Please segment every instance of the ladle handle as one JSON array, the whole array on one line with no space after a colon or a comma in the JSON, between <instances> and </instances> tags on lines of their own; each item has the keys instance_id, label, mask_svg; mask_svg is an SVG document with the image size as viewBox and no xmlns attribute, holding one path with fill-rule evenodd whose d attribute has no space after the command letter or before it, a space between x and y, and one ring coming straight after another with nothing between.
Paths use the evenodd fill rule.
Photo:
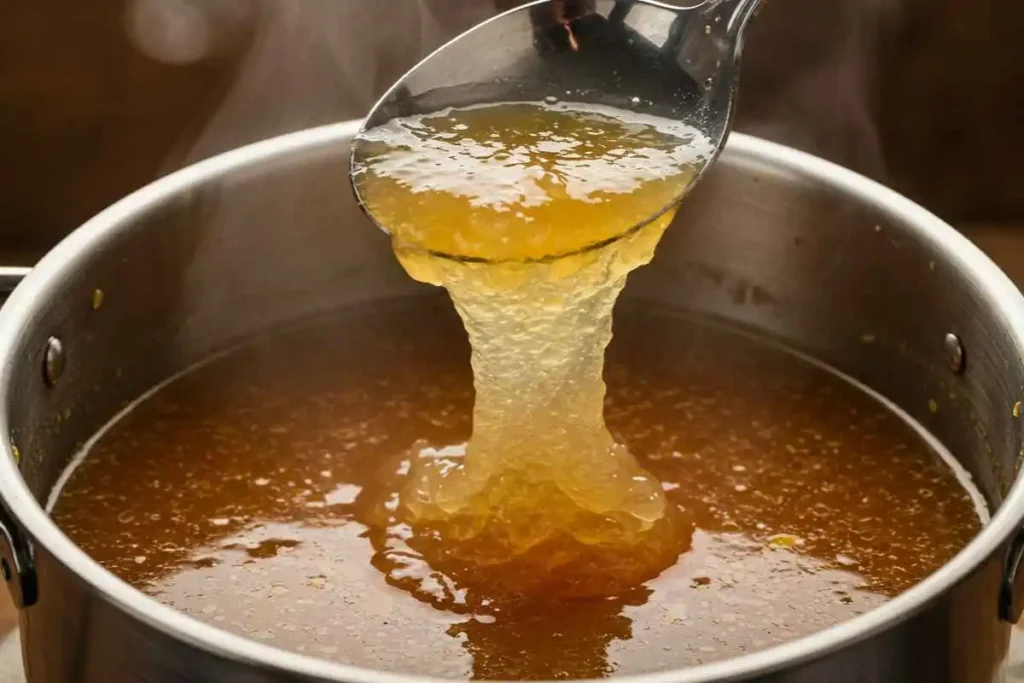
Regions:
<instances>
[{"instance_id":1,"label":"ladle handle","mask_svg":"<svg viewBox=\"0 0 1024 683\"><path fill-rule=\"evenodd\" d=\"M720 11L724 16L728 16L725 33L734 41L739 41L745 28L760 6L762 0L710 0L708 11Z\"/></svg>"},{"instance_id":2,"label":"ladle handle","mask_svg":"<svg viewBox=\"0 0 1024 683\"><path fill-rule=\"evenodd\" d=\"M633 6L648 4L678 13L678 19L686 23L690 21L701 21L704 16L717 25L720 19L725 19L721 32L716 31L725 44L720 43L720 48L733 53L738 58L744 30L761 5L762 0L702 0L689 4L659 0L614 0L614 6L608 15L608 21L612 23L623 22ZM550 0L534 4L529 11L530 21L542 44L547 44L542 35L554 27L567 25L575 19L591 14L596 10L596 0Z\"/></svg>"},{"instance_id":3,"label":"ladle handle","mask_svg":"<svg viewBox=\"0 0 1024 683\"><path fill-rule=\"evenodd\" d=\"M0 303L1 305L32 269L28 267L6 266L0 266Z\"/></svg>"},{"instance_id":4,"label":"ladle handle","mask_svg":"<svg viewBox=\"0 0 1024 683\"><path fill-rule=\"evenodd\" d=\"M16 607L22 609L34 604L37 598L37 581L32 559L31 548L17 524L0 503L0 571ZM0 305L4 302L30 271L28 267L0 266Z\"/></svg>"},{"instance_id":5,"label":"ladle handle","mask_svg":"<svg viewBox=\"0 0 1024 683\"><path fill-rule=\"evenodd\" d=\"M23 609L32 606L38 600L38 581L33 559L32 547L15 521L4 506L0 503L0 572L11 596L12 601L16 608Z\"/></svg>"}]
</instances>

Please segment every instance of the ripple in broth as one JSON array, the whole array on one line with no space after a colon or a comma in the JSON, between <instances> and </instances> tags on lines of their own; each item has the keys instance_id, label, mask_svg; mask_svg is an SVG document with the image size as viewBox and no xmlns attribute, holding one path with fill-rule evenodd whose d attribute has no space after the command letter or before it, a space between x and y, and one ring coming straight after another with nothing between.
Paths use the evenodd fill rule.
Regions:
<instances>
[{"instance_id":1,"label":"ripple in broth","mask_svg":"<svg viewBox=\"0 0 1024 683\"><path fill-rule=\"evenodd\" d=\"M613 434L662 482L667 498L696 523L691 548L675 565L642 586L605 600L537 601L510 611L480 609L461 614L438 610L389 585L374 566L386 529L366 525L367 510L395 492L408 472L410 445L422 439L439 449L467 441L474 395L465 332L445 300L421 299L346 312L331 321L273 335L187 373L140 403L104 432L69 479L54 509L54 519L71 538L109 570L165 603L210 623L284 648L375 669L455 678L546 679L633 674L686 666L750 652L828 627L871 608L911 586L951 558L981 527L970 496L947 466L912 427L855 387L787 352L711 324L649 310L621 308L608 357L606 419ZM436 589L459 595L460 585L435 572ZM413 555L408 572L432 572Z\"/></svg>"}]
</instances>

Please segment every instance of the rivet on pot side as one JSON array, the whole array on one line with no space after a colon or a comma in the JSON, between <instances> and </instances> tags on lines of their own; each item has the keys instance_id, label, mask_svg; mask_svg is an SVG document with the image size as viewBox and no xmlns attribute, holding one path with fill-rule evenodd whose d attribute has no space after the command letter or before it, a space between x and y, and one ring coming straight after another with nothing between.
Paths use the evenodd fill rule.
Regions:
<instances>
[{"instance_id":1,"label":"rivet on pot side","mask_svg":"<svg viewBox=\"0 0 1024 683\"><path fill-rule=\"evenodd\" d=\"M944 346L946 353L948 367L954 373L958 374L963 372L965 363L965 354L963 346L959 338L954 334L950 332L945 335L944 342Z\"/></svg>"},{"instance_id":2,"label":"rivet on pot side","mask_svg":"<svg viewBox=\"0 0 1024 683\"><path fill-rule=\"evenodd\" d=\"M62 343L57 337L50 337L47 341L44 356L44 379L49 386L54 386L63 373L65 366L65 354Z\"/></svg>"}]
</instances>

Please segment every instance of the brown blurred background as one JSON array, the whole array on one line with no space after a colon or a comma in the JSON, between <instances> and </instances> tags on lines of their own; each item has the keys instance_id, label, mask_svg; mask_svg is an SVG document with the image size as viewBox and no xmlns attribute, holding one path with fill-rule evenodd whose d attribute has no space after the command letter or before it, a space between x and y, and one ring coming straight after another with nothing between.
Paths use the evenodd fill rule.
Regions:
<instances>
[{"instance_id":1,"label":"brown blurred background","mask_svg":"<svg viewBox=\"0 0 1024 683\"><path fill-rule=\"evenodd\" d=\"M0 247L28 261L101 208L185 160L286 130L360 115L386 85L426 50L479 17L492 13L491 0L305 0L295 3L260 0L39 0L7 4L0 22ZM1024 218L1024 171L1016 156L1024 146L1024 53L1012 32L1024 21L1024 5L1013 0L768 0L748 40L739 127L805 147L877 176L953 222L1009 222ZM258 122L222 122L231 133L195 146L217 110L233 100L235 108L254 115ZM260 63L278 69L277 75L250 76ZM876 144L883 164L872 158Z\"/></svg>"},{"instance_id":2,"label":"brown blurred background","mask_svg":"<svg viewBox=\"0 0 1024 683\"><path fill-rule=\"evenodd\" d=\"M246 142L306 126L360 116L385 87L424 53L460 30L496 11L491 0L37 0L6 4L0 20L0 255L9 264L28 264L81 222L113 201L181 164ZM1024 249L1014 225L1024 225L1024 169L1017 158L1024 146L1024 43L1014 34L1024 22L1024 4L1015 0L768 0L748 39L738 127L810 150L883 180L967 231L997 256L1010 273L1024 278ZM0 605L0 628L8 616Z\"/></svg>"}]
</instances>

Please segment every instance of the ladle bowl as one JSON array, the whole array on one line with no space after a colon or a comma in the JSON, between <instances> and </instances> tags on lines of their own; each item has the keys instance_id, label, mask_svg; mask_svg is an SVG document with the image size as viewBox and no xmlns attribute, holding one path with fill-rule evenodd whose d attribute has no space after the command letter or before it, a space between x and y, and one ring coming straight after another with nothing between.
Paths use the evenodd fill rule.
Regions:
<instances>
[{"instance_id":1,"label":"ladle bowl","mask_svg":"<svg viewBox=\"0 0 1024 683\"><path fill-rule=\"evenodd\" d=\"M489 19L438 48L398 80L373 107L363 124L363 131L400 117L437 112L446 108L510 102L565 101L604 105L684 122L700 132L713 153L707 155L687 191L693 188L724 145L732 120L744 31L761 0L710 0L675 4L653 0L536 0ZM352 170L358 170L366 155L366 144L357 136L352 147Z\"/></svg>"}]
</instances>

